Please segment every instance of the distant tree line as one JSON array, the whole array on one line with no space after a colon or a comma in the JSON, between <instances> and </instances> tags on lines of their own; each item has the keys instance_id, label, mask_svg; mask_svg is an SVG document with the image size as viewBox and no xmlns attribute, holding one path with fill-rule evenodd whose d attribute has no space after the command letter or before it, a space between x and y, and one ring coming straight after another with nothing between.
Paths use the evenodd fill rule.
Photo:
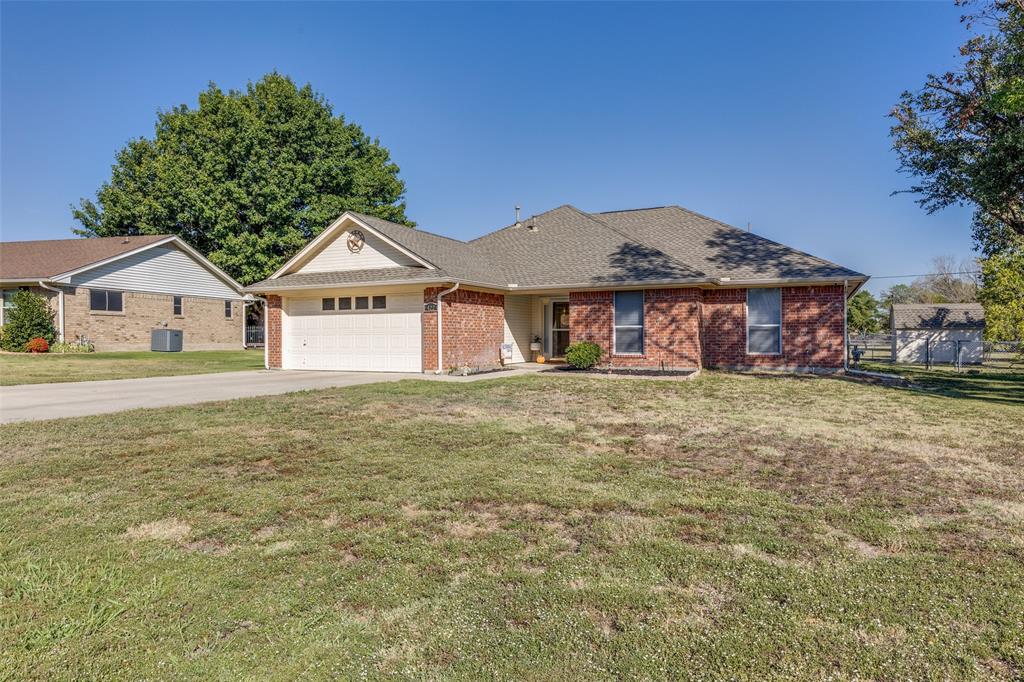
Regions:
<instances>
[{"instance_id":1,"label":"distant tree line","mask_svg":"<svg viewBox=\"0 0 1024 682\"><path fill-rule=\"evenodd\" d=\"M877 297L867 291L861 291L849 301L847 311L847 322L849 330L854 333L874 333L884 331L888 324L889 309L892 304L920 303L929 304L977 302L981 284L978 261L971 259L958 261L951 256L939 256L932 260L931 273L918 278L909 284L896 284L885 290Z\"/></svg>"}]
</instances>

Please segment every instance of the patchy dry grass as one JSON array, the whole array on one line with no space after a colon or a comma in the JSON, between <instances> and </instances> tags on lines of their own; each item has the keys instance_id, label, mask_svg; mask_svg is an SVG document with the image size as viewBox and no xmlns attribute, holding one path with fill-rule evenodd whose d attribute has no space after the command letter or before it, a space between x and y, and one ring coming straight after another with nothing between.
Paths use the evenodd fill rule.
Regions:
<instances>
[{"instance_id":1,"label":"patchy dry grass","mask_svg":"<svg viewBox=\"0 0 1024 682\"><path fill-rule=\"evenodd\" d=\"M0 353L0 385L9 385L87 381L200 374L263 369L263 350L231 350L227 351L199 351L172 353L148 352L113 352L78 354L46 354Z\"/></svg>"},{"instance_id":2,"label":"patchy dry grass","mask_svg":"<svg viewBox=\"0 0 1024 682\"><path fill-rule=\"evenodd\" d=\"M537 376L464 384L412 381L172 409L0 427L0 669L14 678L338 678L395 676L425 678L918 678L1015 679L1024 675L1024 408L1005 400L954 396L972 392L908 391L822 378L760 377L709 373L691 382L668 382Z\"/></svg>"}]
</instances>

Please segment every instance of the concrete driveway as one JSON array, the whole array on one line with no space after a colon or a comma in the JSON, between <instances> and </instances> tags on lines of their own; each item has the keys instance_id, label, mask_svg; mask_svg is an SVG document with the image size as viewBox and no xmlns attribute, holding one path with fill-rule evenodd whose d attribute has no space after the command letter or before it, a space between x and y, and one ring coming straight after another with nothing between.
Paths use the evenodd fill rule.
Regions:
<instances>
[{"instance_id":1,"label":"concrete driveway","mask_svg":"<svg viewBox=\"0 0 1024 682\"><path fill-rule=\"evenodd\" d=\"M266 370L98 381L7 386L0 387L0 423L93 415L139 408L153 408L285 393L297 391L414 379L459 382L508 377L535 372L544 367L530 364L506 371L462 377L412 373L349 372Z\"/></svg>"},{"instance_id":2,"label":"concrete driveway","mask_svg":"<svg viewBox=\"0 0 1024 682\"><path fill-rule=\"evenodd\" d=\"M296 391L400 380L411 378L424 378L422 374L363 372L257 371L65 383L19 385L0 387L0 423L102 414L137 408L161 407L284 393Z\"/></svg>"}]
</instances>

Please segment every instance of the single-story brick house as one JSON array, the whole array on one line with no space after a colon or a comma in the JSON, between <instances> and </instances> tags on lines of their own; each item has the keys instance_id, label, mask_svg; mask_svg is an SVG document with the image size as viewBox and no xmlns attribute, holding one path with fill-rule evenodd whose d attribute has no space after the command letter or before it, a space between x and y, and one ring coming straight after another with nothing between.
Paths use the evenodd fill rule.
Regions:
<instances>
[{"instance_id":1,"label":"single-story brick house","mask_svg":"<svg viewBox=\"0 0 1024 682\"><path fill-rule=\"evenodd\" d=\"M984 348L985 313L982 305L977 303L950 303L946 304L892 304L890 310L890 328L892 339L892 360L902 363L955 363L959 354L961 364L982 364Z\"/></svg>"},{"instance_id":2,"label":"single-story brick house","mask_svg":"<svg viewBox=\"0 0 1024 682\"><path fill-rule=\"evenodd\" d=\"M675 206L590 214L567 204L466 242L346 211L271 277L247 289L268 299L267 356L271 368L429 372L462 367L479 368L529 361L538 353L557 361L571 342L591 339L605 350L604 364L616 367L693 369L705 366L835 371L845 364L845 301L868 279L865 275Z\"/></svg>"},{"instance_id":3,"label":"single-story brick house","mask_svg":"<svg viewBox=\"0 0 1024 682\"><path fill-rule=\"evenodd\" d=\"M7 242L0 243L0 325L17 289L28 289L47 298L54 315L59 338L68 341L90 341L99 350L149 350L151 329L164 328L183 330L184 350L232 349L242 347L246 297L240 285L178 237L169 235L141 235L121 237Z\"/></svg>"}]
</instances>

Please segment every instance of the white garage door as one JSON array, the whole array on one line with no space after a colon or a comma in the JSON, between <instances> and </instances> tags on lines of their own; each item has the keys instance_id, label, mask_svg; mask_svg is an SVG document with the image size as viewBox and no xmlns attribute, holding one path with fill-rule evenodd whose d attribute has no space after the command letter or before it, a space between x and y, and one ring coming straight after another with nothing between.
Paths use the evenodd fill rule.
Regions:
<instances>
[{"instance_id":1,"label":"white garage door","mask_svg":"<svg viewBox=\"0 0 1024 682\"><path fill-rule=\"evenodd\" d=\"M335 296L335 311L322 311L322 299L286 299L283 329L283 366L287 369L414 372L422 372L421 328L422 292L386 295L386 308L382 310L340 310ZM353 309L355 305L355 295L351 295Z\"/></svg>"}]
</instances>

